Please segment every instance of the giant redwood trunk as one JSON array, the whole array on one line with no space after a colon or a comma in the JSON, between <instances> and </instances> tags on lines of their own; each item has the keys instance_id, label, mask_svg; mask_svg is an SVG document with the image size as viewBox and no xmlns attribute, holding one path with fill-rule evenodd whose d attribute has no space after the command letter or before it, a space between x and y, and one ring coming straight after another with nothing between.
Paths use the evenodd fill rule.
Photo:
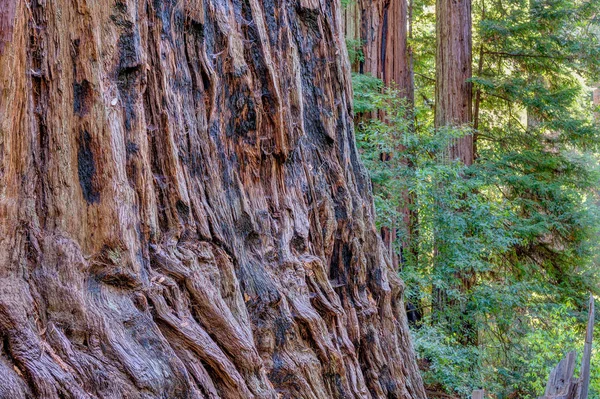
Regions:
<instances>
[{"instance_id":1,"label":"giant redwood trunk","mask_svg":"<svg viewBox=\"0 0 600 399\"><path fill-rule=\"evenodd\" d=\"M351 93L339 2L326 0L104 0L0 0L0 398L425 398L415 363L402 302L402 284L392 269L374 227L369 183L354 146Z\"/></svg>"}]
</instances>

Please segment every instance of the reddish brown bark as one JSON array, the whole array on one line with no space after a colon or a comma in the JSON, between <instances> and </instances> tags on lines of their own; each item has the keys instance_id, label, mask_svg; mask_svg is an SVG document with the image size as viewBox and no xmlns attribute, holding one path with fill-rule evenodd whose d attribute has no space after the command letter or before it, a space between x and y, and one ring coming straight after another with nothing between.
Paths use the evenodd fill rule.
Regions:
<instances>
[{"instance_id":1,"label":"reddish brown bark","mask_svg":"<svg viewBox=\"0 0 600 399\"><path fill-rule=\"evenodd\" d=\"M472 65L471 0L436 0L436 35L437 39L436 54L436 96L435 127L453 126L458 127L471 123L472 91L471 84L468 80L472 77ZM449 158L453 160L457 159L468 165L472 164L474 156L472 135L466 135L458 139L449 147Z\"/></svg>"},{"instance_id":2,"label":"reddish brown bark","mask_svg":"<svg viewBox=\"0 0 600 399\"><path fill-rule=\"evenodd\" d=\"M357 72L370 74L382 80L386 86L394 86L407 98L412 98L412 86L409 49L407 44L408 30L407 20L408 16L408 9L406 0L362 0L350 5L344 13L344 25L347 38L361 41L364 59L355 65Z\"/></svg>"},{"instance_id":3,"label":"reddish brown bark","mask_svg":"<svg viewBox=\"0 0 600 399\"><path fill-rule=\"evenodd\" d=\"M425 398L411 346L402 301L402 284L386 259L374 225L369 183L354 146L350 89L338 2L321 1L217 0L178 2L170 0L85 1L0 1L16 8L12 23L1 13L0 33L5 46L0 55L0 374L0 398L386 398Z\"/></svg>"},{"instance_id":4,"label":"reddish brown bark","mask_svg":"<svg viewBox=\"0 0 600 399\"><path fill-rule=\"evenodd\" d=\"M594 89L593 94L593 103L595 107L600 107L600 83L599 86ZM596 120L596 122L600 124L600 112L596 111L594 114L594 116Z\"/></svg>"},{"instance_id":5,"label":"reddish brown bark","mask_svg":"<svg viewBox=\"0 0 600 399\"><path fill-rule=\"evenodd\" d=\"M412 90L410 75L409 57L407 43L407 4L405 0L362 0L361 37L363 41L365 58L362 72L369 73L381 79L388 86L395 84L404 96L409 97Z\"/></svg>"}]
</instances>

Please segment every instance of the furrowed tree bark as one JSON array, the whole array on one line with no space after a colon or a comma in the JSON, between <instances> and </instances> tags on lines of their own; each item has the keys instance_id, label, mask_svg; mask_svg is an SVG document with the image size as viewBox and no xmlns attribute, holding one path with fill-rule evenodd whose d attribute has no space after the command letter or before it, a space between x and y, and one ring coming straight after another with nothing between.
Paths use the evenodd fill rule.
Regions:
<instances>
[{"instance_id":1,"label":"furrowed tree bark","mask_svg":"<svg viewBox=\"0 0 600 399\"><path fill-rule=\"evenodd\" d=\"M462 127L471 122L472 108L472 86L469 80L472 76L472 65L471 0L436 0L436 54L435 127L440 128L449 126ZM466 165L471 165L474 159L473 148L473 135L466 135L455 140L449 148L448 155L451 160L459 160Z\"/></svg>"},{"instance_id":2,"label":"furrowed tree bark","mask_svg":"<svg viewBox=\"0 0 600 399\"><path fill-rule=\"evenodd\" d=\"M360 4L361 22L360 37L363 44L364 60L360 66L360 73L369 73L381 79L386 86L395 86L403 96L410 99L412 95L411 73L409 51L407 40L408 34L408 9L406 0L362 0Z\"/></svg>"},{"instance_id":3,"label":"furrowed tree bark","mask_svg":"<svg viewBox=\"0 0 600 399\"><path fill-rule=\"evenodd\" d=\"M0 377L0 398L425 398L414 357L402 301L402 284L384 253L374 225L370 183L354 146L351 93L339 2L312 0L213 0L178 2L172 0L48 1L0 0Z\"/></svg>"}]
</instances>

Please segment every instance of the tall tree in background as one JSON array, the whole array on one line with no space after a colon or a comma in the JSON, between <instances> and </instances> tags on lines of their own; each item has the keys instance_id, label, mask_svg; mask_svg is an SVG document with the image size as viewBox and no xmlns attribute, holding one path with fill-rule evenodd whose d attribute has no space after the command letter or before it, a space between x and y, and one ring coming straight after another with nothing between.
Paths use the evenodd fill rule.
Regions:
<instances>
[{"instance_id":1,"label":"tall tree in background","mask_svg":"<svg viewBox=\"0 0 600 399\"><path fill-rule=\"evenodd\" d=\"M435 128L454 127L464 127L471 122L472 86L470 82L472 75L472 41L471 0L436 0L436 53ZM473 136L468 134L456 139L449 149L449 160L459 160L467 166L472 164L474 159Z\"/></svg>"},{"instance_id":2,"label":"tall tree in background","mask_svg":"<svg viewBox=\"0 0 600 399\"><path fill-rule=\"evenodd\" d=\"M360 52L360 56L352 60L354 71L363 74L368 74L380 79L387 86L393 86L398 89L400 96L410 99L413 97L412 72L410 65L410 54L408 44L408 5L406 0L359 0L348 4L344 12L344 26L347 39L351 40L351 45Z\"/></svg>"},{"instance_id":3,"label":"tall tree in background","mask_svg":"<svg viewBox=\"0 0 600 399\"><path fill-rule=\"evenodd\" d=\"M472 86L470 82L472 75L472 41L471 0L436 0L436 59L435 114L434 125L436 129L466 129L471 121L472 109ZM450 313L450 319L460 318L456 329L465 342L475 342L477 333L471 317L466 313L466 303L460 303L461 312L456 312L446 307L454 308L458 301L450 297L447 293L456 290L463 293L471 287L474 276L468 271L436 267L438 282L451 281L445 287L433 286L432 311L438 320L441 314ZM447 162L459 161L466 166L472 165L474 158L473 136L469 134L462 134L450 141L447 151ZM439 245L435 248L438 253L435 262L439 263L446 257L443 249L451 244L442 241L446 239L438 235Z\"/></svg>"},{"instance_id":4,"label":"tall tree in background","mask_svg":"<svg viewBox=\"0 0 600 399\"><path fill-rule=\"evenodd\" d=\"M407 112L411 112L414 96L414 90L411 55L408 43L409 11L407 0L359 0L348 4L344 14L346 37L351 41L351 45L359 55L352 60L353 68L355 72L368 75L380 79L383 84L382 90L391 89L397 91L398 96L406 100L407 105ZM417 215L411 210L409 205L411 201L409 193L404 193L406 206L402 207L397 214L400 218L393 218L389 226L382 226L381 231L382 238L394 265L399 265L401 258L397 245L401 245L400 252L410 247L410 237L416 233L413 229ZM387 162L399 155L392 148L392 151L380 153L381 160ZM386 115L381 110L373 112L375 116L385 121ZM405 227L406 231L402 236L401 243L398 243L398 230Z\"/></svg>"}]
</instances>

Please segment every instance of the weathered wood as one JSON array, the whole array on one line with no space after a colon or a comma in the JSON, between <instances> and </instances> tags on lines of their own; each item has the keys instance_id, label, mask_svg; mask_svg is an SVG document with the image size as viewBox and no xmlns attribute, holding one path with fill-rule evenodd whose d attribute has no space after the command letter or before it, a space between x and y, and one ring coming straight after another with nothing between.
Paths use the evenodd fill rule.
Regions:
<instances>
[{"instance_id":1,"label":"weathered wood","mask_svg":"<svg viewBox=\"0 0 600 399\"><path fill-rule=\"evenodd\" d=\"M426 398L410 342L402 298L403 286L385 255L374 226L370 184L354 144L350 80L338 1L206 0L202 1L142 0L89 1L85 0L26 1L0 0L0 5L15 6L11 23L1 12L0 100L0 398L388 398Z\"/></svg>"},{"instance_id":2,"label":"weathered wood","mask_svg":"<svg viewBox=\"0 0 600 399\"><path fill-rule=\"evenodd\" d=\"M577 355L575 351L570 351L551 372L547 383L545 393L542 399L576 399L579 385L577 380L573 377L575 368L575 363Z\"/></svg>"},{"instance_id":3,"label":"weathered wood","mask_svg":"<svg viewBox=\"0 0 600 399\"><path fill-rule=\"evenodd\" d=\"M587 399L588 395L590 380L590 369L592 350L593 333L595 318L595 310L594 297L590 293L588 321L587 325L585 343L582 360L580 377L581 383L581 391L578 399Z\"/></svg>"},{"instance_id":4,"label":"weathered wood","mask_svg":"<svg viewBox=\"0 0 600 399\"><path fill-rule=\"evenodd\" d=\"M485 397L485 390L474 390L471 396L471 399L484 399Z\"/></svg>"},{"instance_id":5,"label":"weathered wood","mask_svg":"<svg viewBox=\"0 0 600 399\"><path fill-rule=\"evenodd\" d=\"M568 353L551 372L546 388L545 393L540 399L587 399L589 389L590 373L590 365L592 350L592 342L595 316L594 299L590 294L589 307L589 311L584 350L579 378L575 378L574 375L576 356L576 352L574 351Z\"/></svg>"}]
</instances>

